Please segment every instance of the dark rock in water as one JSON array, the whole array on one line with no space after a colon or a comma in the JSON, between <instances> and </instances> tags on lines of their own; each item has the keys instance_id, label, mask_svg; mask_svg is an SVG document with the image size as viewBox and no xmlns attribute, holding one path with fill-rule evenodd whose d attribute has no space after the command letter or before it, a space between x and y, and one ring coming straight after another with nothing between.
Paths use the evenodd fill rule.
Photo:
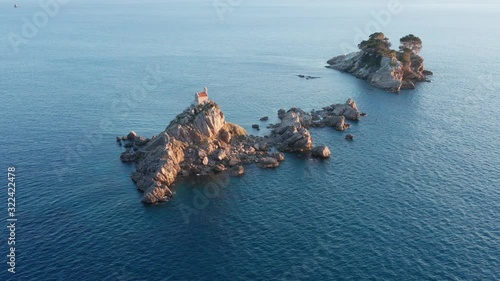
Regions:
<instances>
[{"instance_id":1,"label":"dark rock in water","mask_svg":"<svg viewBox=\"0 0 500 281\"><path fill-rule=\"evenodd\" d=\"M245 170L243 166L239 165L237 166L233 168L232 168L230 172L232 176L242 176L245 172Z\"/></svg>"},{"instance_id":2,"label":"dark rock in water","mask_svg":"<svg viewBox=\"0 0 500 281\"><path fill-rule=\"evenodd\" d=\"M137 136L137 135L138 134L133 131L131 131L127 136L127 140L132 141L134 141Z\"/></svg>"},{"instance_id":3,"label":"dark rock in water","mask_svg":"<svg viewBox=\"0 0 500 281\"><path fill-rule=\"evenodd\" d=\"M348 127L345 122L345 117L343 116L330 116L324 119L324 123L326 126L333 127L337 130L339 131L343 131L347 129Z\"/></svg>"},{"instance_id":4,"label":"dark rock in water","mask_svg":"<svg viewBox=\"0 0 500 281\"><path fill-rule=\"evenodd\" d=\"M275 168L279 166L279 163L277 159L272 157L264 157L259 160L258 166L262 168Z\"/></svg>"},{"instance_id":5,"label":"dark rock in water","mask_svg":"<svg viewBox=\"0 0 500 281\"><path fill-rule=\"evenodd\" d=\"M135 145L139 146L143 146L147 144L147 143L151 140L142 136L137 136L134 141Z\"/></svg>"},{"instance_id":6,"label":"dark rock in water","mask_svg":"<svg viewBox=\"0 0 500 281\"><path fill-rule=\"evenodd\" d=\"M362 117L366 117L367 115L367 113L364 113L364 112L359 115Z\"/></svg>"},{"instance_id":7,"label":"dark rock in water","mask_svg":"<svg viewBox=\"0 0 500 281\"><path fill-rule=\"evenodd\" d=\"M346 135L345 139L349 141L353 141L354 139L354 135L350 134Z\"/></svg>"},{"instance_id":8,"label":"dark rock in water","mask_svg":"<svg viewBox=\"0 0 500 281\"><path fill-rule=\"evenodd\" d=\"M124 141L128 140L127 136L122 136L122 140Z\"/></svg>"},{"instance_id":9,"label":"dark rock in water","mask_svg":"<svg viewBox=\"0 0 500 281\"><path fill-rule=\"evenodd\" d=\"M423 73L425 76L433 76L433 72L428 70L424 70Z\"/></svg>"},{"instance_id":10,"label":"dark rock in water","mask_svg":"<svg viewBox=\"0 0 500 281\"><path fill-rule=\"evenodd\" d=\"M120 155L121 162L135 162L138 160L139 156L139 154L135 152L128 150L124 152Z\"/></svg>"},{"instance_id":11,"label":"dark rock in water","mask_svg":"<svg viewBox=\"0 0 500 281\"><path fill-rule=\"evenodd\" d=\"M135 145L133 143L129 142L127 143L125 143L124 147L127 148L131 148Z\"/></svg>"},{"instance_id":12,"label":"dark rock in water","mask_svg":"<svg viewBox=\"0 0 500 281\"><path fill-rule=\"evenodd\" d=\"M119 142L123 141L122 140L121 137L116 137L116 141Z\"/></svg>"},{"instance_id":13,"label":"dark rock in water","mask_svg":"<svg viewBox=\"0 0 500 281\"><path fill-rule=\"evenodd\" d=\"M279 119L283 119L286 114L286 110L285 109L281 109L278 111L278 115Z\"/></svg>"},{"instance_id":14,"label":"dark rock in water","mask_svg":"<svg viewBox=\"0 0 500 281\"><path fill-rule=\"evenodd\" d=\"M326 146L317 146L312 149L312 155L313 157L324 158L329 158L331 155L331 153L328 147Z\"/></svg>"},{"instance_id":15,"label":"dark rock in water","mask_svg":"<svg viewBox=\"0 0 500 281\"><path fill-rule=\"evenodd\" d=\"M260 130L260 126L258 124L254 124L253 123L252 128L259 130Z\"/></svg>"},{"instance_id":16,"label":"dark rock in water","mask_svg":"<svg viewBox=\"0 0 500 281\"><path fill-rule=\"evenodd\" d=\"M303 75L296 75L300 78L305 78L307 80L315 79L319 79L320 77L309 76Z\"/></svg>"},{"instance_id":17,"label":"dark rock in water","mask_svg":"<svg viewBox=\"0 0 500 281\"><path fill-rule=\"evenodd\" d=\"M260 121L268 121L269 119L269 117L267 116L260 118Z\"/></svg>"}]
</instances>

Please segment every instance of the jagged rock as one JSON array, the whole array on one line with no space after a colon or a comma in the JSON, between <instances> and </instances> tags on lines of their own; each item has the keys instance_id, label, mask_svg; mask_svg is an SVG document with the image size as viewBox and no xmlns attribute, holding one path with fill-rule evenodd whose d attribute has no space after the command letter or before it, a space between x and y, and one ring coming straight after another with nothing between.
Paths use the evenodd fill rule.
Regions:
<instances>
[{"instance_id":1,"label":"jagged rock","mask_svg":"<svg viewBox=\"0 0 500 281\"><path fill-rule=\"evenodd\" d=\"M178 120L182 118L178 117L167 127L166 132L172 137L177 139L177 140L189 143L199 143L206 139L213 139L219 132L222 127L226 124L225 121L224 115L217 104L211 102L209 103L203 104L195 116L191 118L189 123L185 124L180 124Z\"/></svg>"},{"instance_id":2,"label":"jagged rock","mask_svg":"<svg viewBox=\"0 0 500 281\"><path fill-rule=\"evenodd\" d=\"M122 162L136 162L138 158L139 154L138 154L133 151L128 150L124 152L120 155L120 158Z\"/></svg>"},{"instance_id":3,"label":"jagged rock","mask_svg":"<svg viewBox=\"0 0 500 281\"><path fill-rule=\"evenodd\" d=\"M345 103L347 104L336 104L331 106L328 111L331 111L331 114L337 116L344 116L346 119L355 121L359 120L360 114L357 108L357 106L354 100L350 99Z\"/></svg>"},{"instance_id":4,"label":"jagged rock","mask_svg":"<svg viewBox=\"0 0 500 281\"><path fill-rule=\"evenodd\" d=\"M131 131L127 136L127 140L134 141L137 136L137 133L133 131Z\"/></svg>"},{"instance_id":5,"label":"jagged rock","mask_svg":"<svg viewBox=\"0 0 500 281\"><path fill-rule=\"evenodd\" d=\"M328 147L326 146L317 146L312 149L312 156L320 158L329 158L331 155L331 153Z\"/></svg>"},{"instance_id":6,"label":"jagged rock","mask_svg":"<svg viewBox=\"0 0 500 281\"><path fill-rule=\"evenodd\" d=\"M312 115L298 108L292 108L287 112L280 110L281 123L274 126L270 135L265 137L249 136L245 130L238 125L226 122L224 115L216 103L209 101L200 105L193 105L177 116L162 133L149 139L134 134L123 137L134 139L126 143L129 149L120 155L122 162L136 162L136 171L131 177L140 191L144 192L142 202L152 204L168 200L173 194L170 188L178 176L187 177L191 175L208 175L213 172L222 172L227 170L232 175L242 175L246 171L242 165L257 163L258 167L267 168L278 167L280 162L285 160L284 153L271 152L277 149L281 151L308 151L312 149L313 143L311 135L308 129L313 123ZM341 106L346 108L339 111L342 116L334 116L333 112L337 105L326 111L315 112L319 123L327 123L332 126L345 129L348 125L344 123L346 111L350 109L357 112L357 105L351 100Z\"/></svg>"},{"instance_id":7,"label":"jagged rock","mask_svg":"<svg viewBox=\"0 0 500 281\"><path fill-rule=\"evenodd\" d=\"M173 192L165 185L159 186L155 186L153 185L144 191L144 195L141 202L149 204L153 204L166 201L173 196Z\"/></svg>"},{"instance_id":8,"label":"jagged rock","mask_svg":"<svg viewBox=\"0 0 500 281\"><path fill-rule=\"evenodd\" d=\"M353 141L354 139L354 135L350 134L346 135L345 139L349 141Z\"/></svg>"},{"instance_id":9,"label":"jagged rock","mask_svg":"<svg viewBox=\"0 0 500 281\"><path fill-rule=\"evenodd\" d=\"M350 106L352 108L356 111L358 112L359 111L356 103L353 99L349 98L346 103L346 105Z\"/></svg>"},{"instance_id":10,"label":"jagged rock","mask_svg":"<svg viewBox=\"0 0 500 281\"><path fill-rule=\"evenodd\" d=\"M289 110L282 118L281 124L271 132L271 137L275 143L280 143L281 145L280 149L286 151L306 151L312 149L312 138L310 132L303 126L308 122L304 121L303 117L307 115L300 110Z\"/></svg>"},{"instance_id":11,"label":"jagged rock","mask_svg":"<svg viewBox=\"0 0 500 281\"><path fill-rule=\"evenodd\" d=\"M134 141L135 145L139 146L143 146L147 144L147 143L151 140L142 136L137 136Z\"/></svg>"},{"instance_id":12,"label":"jagged rock","mask_svg":"<svg viewBox=\"0 0 500 281\"><path fill-rule=\"evenodd\" d=\"M324 123L326 126L333 127L337 130L339 131L343 131L350 127L345 123L345 117L343 116L331 116L324 119Z\"/></svg>"},{"instance_id":13,"label":"jagged rock","mask_svg":"<svg viewBox=\"0 0 500 281\"><path fill-rule=\"evenodd\" d=\"M269 117L267 116L260 118L260 121L268 121L269 119Z\"/></svg>"},{"instance_id":14,"label":"jagged rock","mask_svg":"<svg viewBox=\"0 0 500 281\"><path fill-rule=\"evenodd\" d=\"M258 124L254 124L253 123L252 128L259 130L260 130L260 126Z\"/></svg>"},{"instance_id":15,"label":"jagged rock","mask_svg":"<svg viewBox=\"0 0 500 281\"><path fill-rule=\"evenodd\" d=\"M130 143L127 143L123 146L126 148L131 148L135 145L134 144L129 142Z\"/></svg>"},{"instance_id":16,"label":"jagged rock","mask_svg":"<svg viewBox=\"0 0 500 281\"><path fill-rule=\"evenodd\" d=\"M420 56L414 53L410 53L410 61L405 63L397 59L397 57L392 57L375 52L369 49L360 51L335 57L328 61L328 67L344 72L350 73L359 78L366 80L373 86L392 92L398 92L403 89L414 89L416 82L428 81L426 76L434 74L424 69L424 59Z\"/></svg>"},{"instance_id":17,"label":"jagged rock","mask_svg":"<svg viewBox=\"0 0 500 281\"><path fill-rule=\"evenodd\" d=\"M119 142L121 142L121 140L122 142L121 137L116 137L116 141Z\"/></svg>"},{"instance_id":18,"label":"jagged rock","mask_svg":"<svg viewBox=\"0 0 500 281\"><path fill-rule=\"evenodd\" d=\"M265 157L260 159L258 165L262 168L275 168L279 166L279 163L277 159L272 157Z\"/></svg>"}]
</instances>

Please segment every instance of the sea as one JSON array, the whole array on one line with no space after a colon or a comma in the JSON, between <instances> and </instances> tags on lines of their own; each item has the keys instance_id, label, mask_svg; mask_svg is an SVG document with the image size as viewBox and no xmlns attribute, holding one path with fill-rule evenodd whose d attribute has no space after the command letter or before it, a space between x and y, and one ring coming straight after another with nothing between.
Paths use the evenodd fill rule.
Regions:
<instances>
[{"instance_id":1,"label":"sea","mask_svg":"<svg viewBox=\"0 0 500 281\"><path fill-rule=\"evenodd\" d=\"M363 0L339 1L313 0L214 0L184 1L77 0L1 1L0 15L0 65L1 183L0 280L328 280L500 280L500 72L500 5L499 1ZM269 123L278 123L277 110L298 107L309 111L353 98L365 116L344 133L328 128L311 129L315 145L328 145L333 156L326 160L313 159L304 154L286 154L286 160L278 169L264 170L249 165L243 177L231 178L224 176L179 180L172 188L176 195L168 203L152 206L141 204L141 195L129 177L135 166L120 162L121 148L114 139L133 130L147 138L162 132L173 118L185 109L206 85L211 99L220 105L228 121L242 125L249 133L262 136L269 133L261 117L270 116ZM422 38L426 68L434 72L431 83L420 83L415 90L393 94L371 87L367 82L325 67L327 59L356 50L358 43L376 30L384 33L397 49L400 38L410 33ZM354 134L354 142L345 141L345 134ZM260 124L263 130L252 130L252 124ZM308 80L296 75L320 77ZM13 180L16 190L7 189Z\"/></svg>"}]
</instances>

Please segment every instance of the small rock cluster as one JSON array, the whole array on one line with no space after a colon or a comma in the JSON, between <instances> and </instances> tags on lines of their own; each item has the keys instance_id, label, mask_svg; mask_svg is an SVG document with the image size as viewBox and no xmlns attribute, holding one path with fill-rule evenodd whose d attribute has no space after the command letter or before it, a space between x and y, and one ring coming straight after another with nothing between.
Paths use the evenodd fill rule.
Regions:
<instances>
[{"instance_id":1,"label":"small rock cluster","mask_svg":"<svg viewBox=\"0 0 500 281\"><path fill-rule=\"evenodd\" d=\"M138 155L132 152L137 151L149 143L150 139L142 136L139 136L136 132L132 131L127 135L122 137L116 137L117 142L121 147L122 143L127 150L125 151L127 152L122 153L121 158L122 161L127 162L132 162L136 161L137 156Z\"/></svg>"},{"instance_id":2,"label":"small rock cluster","mask_svg":"<svg viewBox=\"0 0 500 281\"><path fill-rule=\"evenodd\" d=\"M302 75L296 75L300 78L302 78L308 80L318 79L322 77L318 77L305 75L300 74Z\"/></svg>"}]
</instances>

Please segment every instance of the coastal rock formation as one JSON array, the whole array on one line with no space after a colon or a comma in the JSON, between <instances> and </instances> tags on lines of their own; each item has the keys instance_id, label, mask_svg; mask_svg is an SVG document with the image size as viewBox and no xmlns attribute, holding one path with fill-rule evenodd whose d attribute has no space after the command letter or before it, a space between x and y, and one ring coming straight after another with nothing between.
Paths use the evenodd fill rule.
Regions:
<instances>
[{"instance_id":1,"label":"coastal rock formation","mask_svg":"<svg viewBox=\"0 0 500 281\"><path fill-rule=\"evenodd\" d=\"M322 110L308 113L298 108L293 108L287 111L280 110L278 114L282 123L273 126L270 136L263 137L248 135L244 129L237 125L226 121L224 115L219 106L214 102L207 100L199 104L193 104L176 117L163 132L149 139L132 132L124 138L126 151L121 154L120 159L124 162L136 162L136 170L131 176L138 189L143 192L142 202L152 204L168 200L173 194L171 188L178 177L207 176L213 173L227 172L234 176L242 176L245 172L244 165L255 164L262 168L277 168L285 159L285 155L279 151L296 152L307 152L313 149L313 141L309 128L321 124L343 130L348 127L344 119L359 120L359 114L356 103L350 99L344 104L336 104L329 106ZM314 156L323 157L329 157L331 153L327 147L323 146L312 151Z\"/></svg>"},{"instance_id":2,"label":"coastal rock formation","mask_svg":"<svg viewBox=\"0 0 500 281\"><path fill-rule=\"evenodd\" d=\"M306 151L311 149L313 144L312 138L308 128L311 120L311 116L300 109L293 108L284 114L281 122L277 127L273 129L270 136L272 140L277 146L280 151Z\"/></svg>"},{"instance_id":3,"label":"coastal rock formation","mask_svg":"<svg viewBox=\"0 0 500 281\"><path fill-rule=\"evenodd\" d=\"M417 82L430 81L426 78L433 73L424 69L424 59L418 54L422 47L422 43L420 39L412 35L404 36L400 41L400 51L391 50L389 41L383 33L375 33L370 36L369 40L361 42L359 45L360 51L335 57L329 60L327 67L352 74L361 79L367 80L372 86L392 92L398 92L405 89L414 89Z\"/></svg>"},{"instance_id":4,"label":"coastal rock formation","mask_svg":"<svg viewBox=\"0 0 500 281\"><path fill-rule=\"evenodd\" d=\"M314 147L312 151L312 156L320 158L329 158L331 155L331 153L328 147L326 146L316 146L318 147Z\"/></svg>"}]
</instances>

